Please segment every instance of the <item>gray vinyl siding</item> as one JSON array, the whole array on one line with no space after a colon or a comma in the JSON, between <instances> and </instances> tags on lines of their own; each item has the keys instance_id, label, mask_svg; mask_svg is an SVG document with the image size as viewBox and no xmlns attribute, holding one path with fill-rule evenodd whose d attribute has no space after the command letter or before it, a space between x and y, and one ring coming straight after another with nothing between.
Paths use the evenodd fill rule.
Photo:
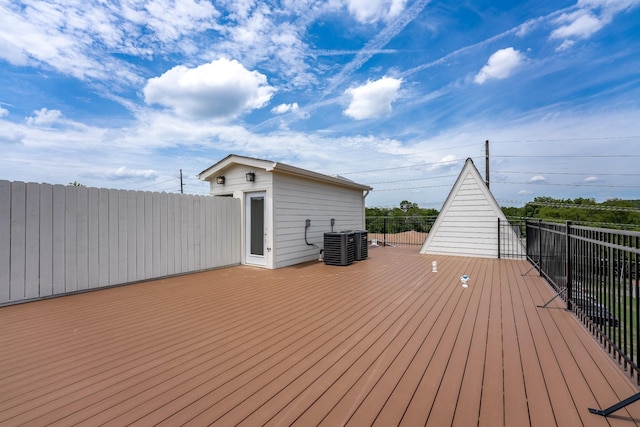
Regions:
<instances>
[{"instance_id":1,"label":"gray vinyl siding","mask_svg":"<svg viewBox=\"0 0 640 427\"><path fill-rule=\"evenodd\" d=\"M350 189L315 181L302 179L281 174L274 174L273 188L274 228L274 268L278 268L299 263L318 259L320 249L306 244L305 239L305 220L310 218L311 224L307 234L307 241L322 248L324 233L331 231L330 219L335 218L334 231L364 228L363 216L364 208L363 194L361 190Z\"/></svg>"}]
</instances>

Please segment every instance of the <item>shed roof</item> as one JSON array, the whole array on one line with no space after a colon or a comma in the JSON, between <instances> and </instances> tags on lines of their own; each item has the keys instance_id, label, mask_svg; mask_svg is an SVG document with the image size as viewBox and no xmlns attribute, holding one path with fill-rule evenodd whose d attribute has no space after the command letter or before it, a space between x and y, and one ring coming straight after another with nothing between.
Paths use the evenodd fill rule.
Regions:
<instances>
[{"instance_id":1,"label":"shed roof","mask_svg":"<svg viewBox=\"0 0 640 427\"><path fill-rule=\"evenodd\" d=\"M354 182L343 177L326 175L297 167L283 163L232 154L231 154L203 171L196 176L201 180L212 181L218 174L235 165L243 165L266 170L267 172L280 173L323 182L344 187L356 189L364 191L371 191L372 187Z\"/></svg>"}]
</instances>

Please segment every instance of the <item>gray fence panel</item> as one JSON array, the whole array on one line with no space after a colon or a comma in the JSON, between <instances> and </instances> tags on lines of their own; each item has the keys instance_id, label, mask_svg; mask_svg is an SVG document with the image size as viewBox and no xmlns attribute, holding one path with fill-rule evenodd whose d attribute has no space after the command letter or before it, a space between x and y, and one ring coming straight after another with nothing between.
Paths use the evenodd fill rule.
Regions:
<instances>
[{"instance_id":1,"label":"gray fence panel","mask_svg":"<svg viewBox=\"0 0 640 427\"><path fill-rule=\"evenodd\" d=\"M39 188L40 219L39 238L40 249L38 258L39 262L39 296L47 296L52 295L53 291L53 186L48 184L42 184Z\"/></svg>"},{"instance_id":2,"label":"gray fence panel","mask_svg":"<svg viewBox=\"0 0 640 427\"><path fill-rule=\"evenodd\" d=\"M109 203L110 192L106 189L99 189L98 194L98 203L99 207L98 214L98 238L99 278L97 287L102 287L110 285L110 259L109 220L110 216Z\"/></svg>"},{"instance_id":3,"label":"gray fence panel","mask_svg":"<svg viewBox=\"0 0 640 427\"><path fill-rule=\"evenodd\" d=\"M33 183L26 184L25 215L25 279L24 298L35 298L39 296L39 288L40 264L39 260L40 246L39 236L40 234L40 185Z\"/></svg>"},{"instance_id":4,"label":"gray fence panel","mask_svg":"<svg viewBox=\"0 0 640 427\"><path fill-rule=\"evenodd\" d=\"M0 304L4 304L34 299L217 267L239 264L241 243L240 204L239 199L119 190L112 190L69 186L0 181Z\"/></svg>"},{"instance_id":5,"label":"gray fence panel","mask_svg":"<svg viewBox=\"0 0 640 427\"><path fill-rule=\"evenodd\" d=\"M11 242L11 183L8 181L0 181L0 284L7 284L10 282ZM0 286L0 301L7 301L10 299L9 286Z\"/></svg>"},{"instance_id":6,"label":"gray fence panel","mask_svg":"<svg viewBox=\"0 0 640 427\"><path fill-rule=\"evenodd\" d=\"M53 185L52 215L52 267L53 282L52 295L63 294L65 291L65 204L66 200L65 195L65 187L61 185Z\"/></svg>"},{"instance_id":7,"label":"gray fence panel","mask_svg":"<svg viewBox=\"0 0 640 427\"><path fill-rule=\"evenodd\" d=\"M10 291L10 298L13 300L26 298L24 290L25 285L26 241L26 184L19 182L12 183L11 206L11 249L10 278L11 282Z\"/></svg>"},{"instance_id":8,"label":"gray fence panel","mask_svg":"<svg viewBox=\"0 0 640 427\"><path fill-rule=\"evenodd\" d=\"M100 263L99 233L100 227L99 222L100 196L99 189L95 188L87 188L87 267L88 271L87 276L87 288L95 288L99 286L100 280L100 271L99 267Z\"/></svg>"}]
</instances>

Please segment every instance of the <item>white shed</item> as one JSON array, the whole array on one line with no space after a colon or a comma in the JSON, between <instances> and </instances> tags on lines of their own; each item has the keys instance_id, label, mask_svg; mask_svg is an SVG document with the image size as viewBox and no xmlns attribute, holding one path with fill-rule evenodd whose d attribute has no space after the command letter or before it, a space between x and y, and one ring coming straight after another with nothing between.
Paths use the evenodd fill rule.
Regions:
<instances>
[{"instance_id":1,"label":"white shed","mask_svg":"<svg viewBox=\"0 0 640 427\"><path fill-rule=\"evenodd\" d=\"M498 257L498 219L507 223L506 217L473 163L472 159L468 157L462 170L444 204L420 251L424 254L434 254L460 256L494 258ZM513 229L507 226L503 233L511 233L511 236L503 236L503 240L514 247L506 249L512 253L523 253L522 242Z\"/></svg>"},{"instance_id":2,"label":"white shed","mask_svg":"<svg viewBox=\"0 0 640 427\"><path fill-rule=\"evenodd\" d=\"M235 155L230 155L198 174L198 178L210 182L210 195L221 197L234 197L241 200L242 224L241 263L273 269L319 259L325 232L360 229L365 229L365 199L372 188L341 177L326 175L277 162Z\"/></svg>"}]
</instances>

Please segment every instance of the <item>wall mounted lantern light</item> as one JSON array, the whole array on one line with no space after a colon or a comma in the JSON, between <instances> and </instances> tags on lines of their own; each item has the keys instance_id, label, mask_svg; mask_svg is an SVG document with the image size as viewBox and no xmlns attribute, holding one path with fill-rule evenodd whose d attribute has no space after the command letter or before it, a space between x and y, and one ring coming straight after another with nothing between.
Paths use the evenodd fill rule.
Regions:
<instances>
[{"instance_id":1,"label":"wall mounted lantern light","mask_svg":"<svg viewBox=\"0 0 640 427\"><path fill-rule=\"evenodd\" d=\"M222 185L226 184L225 183L225 176L221 175L216 177L216 183Z\"/></svg>"},{"instance_id":2,"label":"wall mounted lantern light","mask_svg":"<svg viewBox=\"0 0 640 427\"><path fill-rule=\"evenodd\" d=\"M250 172L246 173L246 181L249 182L254 182L255 180L255 173L253 172Z\"/></svg>"}]
</instances>

